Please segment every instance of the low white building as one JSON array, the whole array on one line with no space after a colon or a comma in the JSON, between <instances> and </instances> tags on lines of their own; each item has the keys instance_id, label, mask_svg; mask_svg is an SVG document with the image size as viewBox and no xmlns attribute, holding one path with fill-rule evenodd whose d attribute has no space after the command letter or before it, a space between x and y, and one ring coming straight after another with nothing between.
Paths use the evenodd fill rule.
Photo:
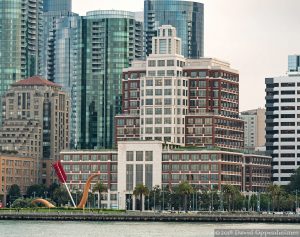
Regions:
<instances>
[{"instance_id":1,"label":"low white building","mask_svg":"<svg viewBox=\"0 0 300 237\"><path fill-rule=\"evenodd\" d=\"M133 200L132 204L135 208L136 204L136 199L132 197L133 191L135 187L139 184L143 184L150 190L155 186L161 187L162 181L162 142L152 141L132 141L128 142L120 142L118 146L118 190L120 205L120 209L126 209L126 204L129 205L129 199Z\"/></svg>"}]
</instances>

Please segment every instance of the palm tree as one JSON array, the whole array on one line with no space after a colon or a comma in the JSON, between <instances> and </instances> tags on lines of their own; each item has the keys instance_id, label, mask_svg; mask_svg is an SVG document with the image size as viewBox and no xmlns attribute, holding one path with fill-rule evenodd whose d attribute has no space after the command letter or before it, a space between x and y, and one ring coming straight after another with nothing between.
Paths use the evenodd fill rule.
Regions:
<instances>
[{"instance_id":1,"label":"palm tree","mask_svg":"<svg viewBox=\"0 0 300 237\"><path fill-rule=\"evenodd\" d=\"M107 192L108 189L107 186L100 181L98 182L94 185L92 190L94 193L96 192L100 193L98 195L98 209L101 208L102 193L105 192Z\"/></svg>"},{"instance_id":2,"label":"palm tree","mask_svg":"<svg viewBox=\"0 0 300 237\"><path fill-rule=\"evenodd\" d=\"M184 207L186 213L187 211L187 199L188 195L192 194L194 190L193 191L193 187L188 183L190 182L185 181L181 182L178 186L178 191L180 195L184 195Z\"/></svg>"},{"instance_id":3,"label":"palm tree","mask_svg":"<svg viewBox=\"0 0 300 237\"><path fill-rule=\"evenodd\" d=\"M142 201L143 195L147 196L149 194L149 190L146 186L142 184L138 184L135 188L133 192L133 195L137 197L138 196L139 196L140 204L140 211L142 211L143 205L142 206Z\"/></svg>"},{"instance_id":4,"label":"palm tree","mask_svg":"<svg viewBox=\"0 0 300 237\"><path fill-rule=\"evenodd\" d=\"M275 208L275 203L277 207L278 212L279 210L279 206L280 208L279 201L280 197L283 193L282 187L278 185L274 184L272 184L268 186L267 191L269 195L272 200L272 206L273 212Z\"/></svg>"},{"instance_id":5,"label":"palm tree","mask_svg":"<svg viewBox=\"0 0 300 237\"><path fill-rule=\"evenodd\" d=\"M231 207L231 201L234 205L234 202L237 197L240 193L238 189L236 189L238 188L232 185L227 185L229 184L225 185L224 185L222 189L223 189L224 194L227 199L228 207L228 211L230 211ZM234 210L234 207L233 208Z\"/></svg>"}]
</instances>

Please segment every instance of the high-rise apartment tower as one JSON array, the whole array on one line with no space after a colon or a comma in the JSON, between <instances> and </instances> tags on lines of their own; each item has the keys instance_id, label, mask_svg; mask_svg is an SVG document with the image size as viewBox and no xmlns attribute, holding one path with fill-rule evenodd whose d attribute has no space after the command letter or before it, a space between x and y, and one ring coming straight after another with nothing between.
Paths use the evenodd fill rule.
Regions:
<instances>
[{"instance_id":1,"label":"high-rise apartment tower","mask_svg":"<svg viewBox=\"0 0 300 237\"><path fill-rule=\"evenodd\" d=\"M145 50L147 55L151 54L152 50L152 37L157 36L158 28L162 25L173 25L177 30L177 36L181 38L182 48L182 55L187 58L198 58L203 57L204 53L204 6L202 3L189 1L177 0L144 0L144 14L145 36Z\"/></svg>"}]
</instances>

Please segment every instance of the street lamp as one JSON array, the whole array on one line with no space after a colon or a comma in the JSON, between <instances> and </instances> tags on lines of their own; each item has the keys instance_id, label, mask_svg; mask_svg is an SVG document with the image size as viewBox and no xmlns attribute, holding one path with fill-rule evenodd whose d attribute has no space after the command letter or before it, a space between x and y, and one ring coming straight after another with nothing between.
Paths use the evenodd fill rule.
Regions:
<instances>
[{"instance_id":1,"label":"street lamp","mask_svg":"<svg viewBox=\"0 0 300 237\"><path fill-rule=\"evenodd\" d=\"M295 208L296 206L295 210L296 208L295 212L296 214L299 208L298 201L298 190L297 188L295 192L296 192L296 193Z\"/></svg>"},{"instance_id":2,"label":"street lamp","mask_svg":"<svg viewBox=\"0 0 300 237\"><path fill-rule=\"evenodd\" d=\"M248 213L250 210L250 202L252 194L252 192L251 190L248 194Z\"/></svg>"},{"instance_id":3,"label":"street lamp","mask_svg":"<svg viewBox=\"0 0 300 237\"><path fill-rule=\"evenodd\" d=\"M164 190L162 186L162 191L163 197L162 195L163 199L162 211L164 211L165 207L164 209Z\"/></svg>"},{"instance_id":4,"label":"street lamp","mask_svg":"<svg viewBox=\"0 0 300 237\"><path fill-rule=\"evenodd\" d=\"M220 195L220 207L221 211L224 211L224 206L223 193L221 188Z\"/></svg>"},{"instance_id":5,"label":"street lamp","mask_svg":"<svg viewBox=\"0 0 300 237\"><path fill-rule=\"evenodd\" d=\"M215 210L214 209L213 199L214 195L213 191L211 191L211 211Z\"/></svg>"},{"instance_id":6,"label":"street lamp","mask_svg":"<svg viewBox=\"0 0 300 237\"><path fill-rule=\"evenodd\" d=\"M117 194L117 199L118 211L119 209L119 205L120 199L119 201L120 193L119 191Z\"/></svg>"},{"instance_id":7,"label":"street lamp","mask_svg":"<svg viewBox=\"0 0 300 237\"><path fill-rule=\"evenodd\" d=\"M77 195L77 190L75 190L75 194L76 206L77 204L77 197L78 193Z\"/></svg>"},{"instance_id":8,"label":"street lamp","mask_svg":"<svg viewBox=\"0 0 300 237\"><path fill-rule=\"evenodd\" d=\"M257 212L260 212L260 192L258 192L257 201Z\"/></svg>"}]
</instances>

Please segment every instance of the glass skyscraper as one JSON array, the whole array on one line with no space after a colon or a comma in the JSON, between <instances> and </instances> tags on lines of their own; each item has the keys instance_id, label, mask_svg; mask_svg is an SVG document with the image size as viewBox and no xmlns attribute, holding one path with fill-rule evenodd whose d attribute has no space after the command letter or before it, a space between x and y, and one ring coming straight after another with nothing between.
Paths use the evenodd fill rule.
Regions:
<instances>
[{"instance_id":1,"label":"glass skyscraper","mask_svg":"<svg viewBox=\"0 0 300 237\"><path fill-rule=\"evenodd\" d=\"M72 8L72 0L44 0L43 7L44 12L61 12L63 11L70 12Z\"/></svg>"},{"instance_id":2,"label":"glass skyscraper","mask_svg":"<svg viewBox=\"0 0 300 237\"><path fill-rule=\"evenodd\" d=\"M7 90L10 84L15 81L21 79L21 41L22 19L21 0L2 0L0 3L0 27L1 31L0 38L0 83L1 95L3 95L3 92Z\"/></svg>"},{"instance_id":3,"label":"glass skyscraper","mask_svg":"<svg viewBox=\"0 0 300 237\"><path fill-rule=\"evenodd\" d=\"M43 35L41 55L41 68L40 73L44 78L54 82L54 70L55 66L54 61L55 51L54 53L55 47L55 41L56 33L57 21L62 18L67 17L72 14L71 11L72 0L44 0L43 5Z\"/></svg>"},{"instance_id":4,"label":"glass skyscraper","mask_svg":"<svg viewBox=\"0 0 300 237\"><path fill-rule=\"evenodd\" d=\"M121 112L121 91L122 69L128 67L133 59L138 59L143 57L143 27L141 22L135 19L135 14L131 12L111 10L113 11L96 11L88 12L86 17L82 19L82 59L82 74L81 82L77 84L78 96L77 94L79 108L78 112L79 147L92 149L96 148L108 148L113 146L114 142L114 116Z\"/></svg>"},{"instance_id":5,"label":"glass skyscraper","mask_svg":"<svg viewBox=\"0 0 300 237\"><path fill-rule=\"evenodd\" d=\"M197 2L186 1L180 0L144 0L144 21L145 33L146 53L147 55L151 54L152 50L152 37L156 35L159 26L164 25L170 25L174 26L177 30L177 36L182 39L182 45L183 55L187 58L198 58L204 56L204 4Z\"/></svg>"},{"instance_id":6,"label":"glass skyscraper","mask_svg":"<svg viewBox=\"0 0 300 237\"><path fill-rule=\"evenodd\" d=\"M78 143L77 133L77 123L78 125L77 116L77 82L81 80L81 58L80 54L81 50L81 18L78 14L72 13L72 0L44 0L43 45L42 50L42 65L40 74L45 78L62 86L62 89L68 93L71 97L70 118L70 144L72 148Z\"/></svg>"},{"instance_id":7,"label":"glass skyscraper","mask_svg":"<svg viewBox=\"0 0 300 237\"><path fill-rule=\"evenodd\" d=\"M7 91L10 85L14 82L24 78L38 74L40 63L40 50L42 26L42 14L43 0L1 0L0 3L0 76L0 104L1 102L1 98L5 91ZM0 114L2 108L0 106Z\"/></svg>"},{"instance_id":8,"label":"glass skyscraper","mask_svg":"<svg viewBox=\"0 0 300 237\"><path fill-rule=\"evenodd\" d=\"M78 143L77 130L77 110L78 106L77 97L77 84L81 79L81 17L72 13L72 16L64 17L60 18L57 22L55 33L54 51L55 53L53 57L54 61L54 69L53 73L54 77L54 82L62 86L65 91L69 94L71 98L70 129L70 144L72 148Z\"/></svg>"},{"instance_id":9,"label":"glass skyscraper","mask_svg":"<svg viewBox=\"0 0 300 237\"><path fill-rule=\"evenodd\" d=\"M291 72L299 72L300 70L300 55L289 55L288 58L288 71Z\"/></svg>"}]
</instances>

